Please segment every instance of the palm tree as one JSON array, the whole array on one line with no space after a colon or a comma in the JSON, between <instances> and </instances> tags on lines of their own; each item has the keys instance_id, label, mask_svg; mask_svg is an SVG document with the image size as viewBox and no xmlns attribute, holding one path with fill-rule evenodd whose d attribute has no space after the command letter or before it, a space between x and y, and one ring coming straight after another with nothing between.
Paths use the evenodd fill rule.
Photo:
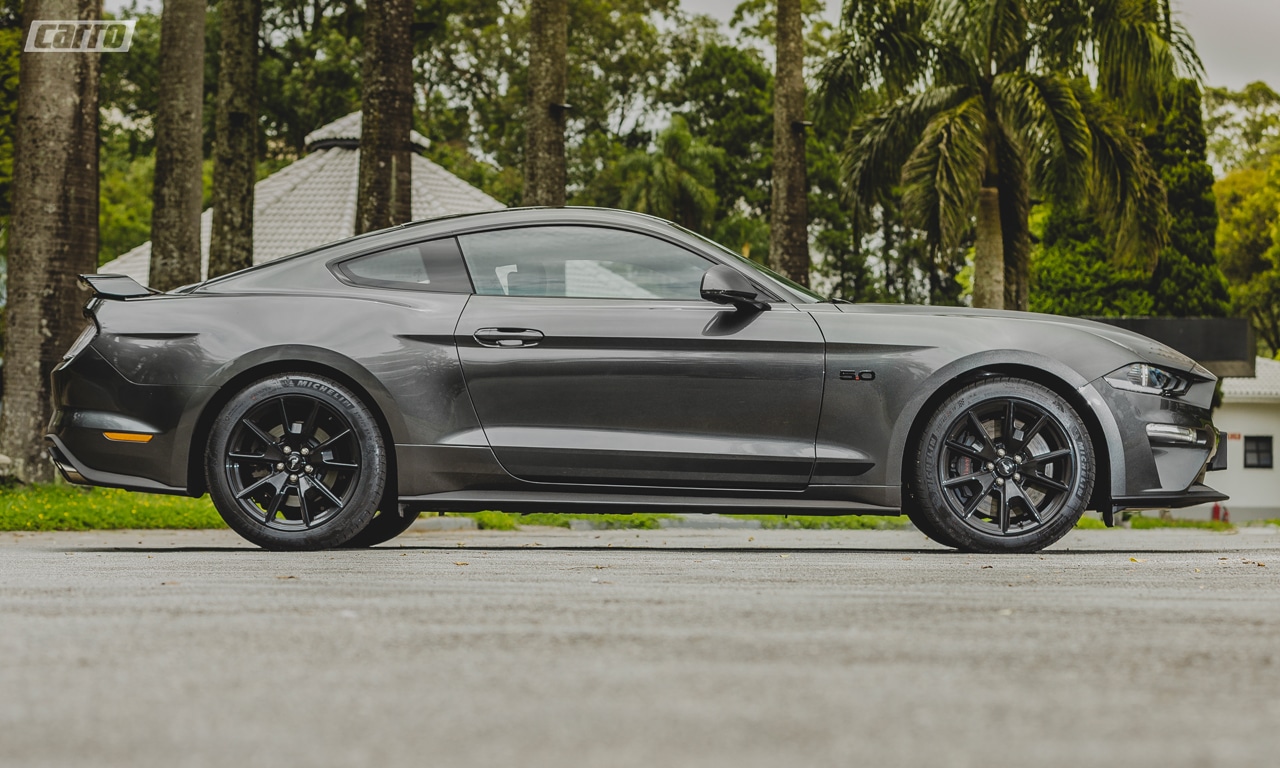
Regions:
<instances>
[{"instance_id":1,"label":"palm tree","mask_svg":"<svg viewBox=\"0 0 1280 768\"><path fill-rule=\"evenodd\" d=\"M655 151L637 150L622 158L618 163L617 172L621 182L621 207L672 220L691 230L705 232L710 225L715 211L717 199L714 191L715 167L719 162L722 152L693 137L684 118L675 114L669 127L658 136Z\"/></svg>"},{"instance_id":2,"label":"palm tree","mask_svg":"<svg viewBox=\"0 0 1280 768\"><path fill-rule=\"evenodd\" d=\"M1165 87L1182 74L1200 75L1200 64L1186 32L1172 20L1168 0L847 0L843 10L842 45L824 66L820 79L826 102L866 110L850 130L845 152L845 177L853 196L866 205L888 186L901 185L904 211L911 223L925 231L936 248L954 247L976 216L974 306L1026 308L1030 241L1027 221L1032 190L1050 200L1090 200L1116 237L1118 251L1152 257L1157 253L1167 227L1163 189L1141 143L1130 131L1131 121L1155 116Z\"/></svg>"}]
</instances>

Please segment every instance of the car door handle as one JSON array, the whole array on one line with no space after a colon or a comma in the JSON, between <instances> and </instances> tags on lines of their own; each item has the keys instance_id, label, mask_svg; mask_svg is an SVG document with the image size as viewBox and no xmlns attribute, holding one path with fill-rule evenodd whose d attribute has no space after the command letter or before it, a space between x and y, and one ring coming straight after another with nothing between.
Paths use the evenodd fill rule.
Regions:
<instances>
[{"instance_id":1,"label":"car door handle","mask_svg":"<svg viewBox=\"0 0 1280 768\"><path fill-rule=\"evenodd\" d=\"M484 346L491 347L524 347L537 345L545 336L542 332L531 329L507 328L483 328L476 331L473 335L477 342Z\"/></svg>"}]
</instances>

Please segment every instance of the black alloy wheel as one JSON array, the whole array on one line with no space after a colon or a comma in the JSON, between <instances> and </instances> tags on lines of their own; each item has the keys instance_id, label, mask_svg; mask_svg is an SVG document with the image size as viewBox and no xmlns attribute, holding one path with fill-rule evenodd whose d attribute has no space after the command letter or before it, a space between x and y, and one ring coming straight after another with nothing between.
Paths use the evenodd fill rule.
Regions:
<instances>
[{"instance_id":1,"label":"black alloy wheel","mask_svg":"<svg viewBox=\"0 0 1280 768\"><path fill-rule=\"evenodd\" d=\"M214 424L206 468L211 497L227 524L257 545L273 549L320 549L341 545L369 526L385 486L386 458L378 427L369 410L349 391L336 382L318 376L291 374L271 377L252 384L232 399Z\"/></svg>"},{"instance_id":2,"label":"black alloy wheel","mask_svg":"<svg viewBox=\"0 0 1280 768\"><path fill-rule=\"evenodd\" d=\"M961 390L946 400L929 422L917 457L913 481L908 487L908 510L923 532L942 543L968 551L993 552L1036 552L1061 538L1073 527L1087 506L1095 474L1093 450L1085 426L1073 408L1054 392L1034 382L995 376Z\"/></svg>"}]
</instances>

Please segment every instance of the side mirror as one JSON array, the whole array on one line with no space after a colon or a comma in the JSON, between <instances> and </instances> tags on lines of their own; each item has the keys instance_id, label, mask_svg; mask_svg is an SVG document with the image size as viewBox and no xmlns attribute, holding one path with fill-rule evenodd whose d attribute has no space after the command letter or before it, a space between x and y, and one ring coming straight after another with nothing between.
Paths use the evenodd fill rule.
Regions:
<instances>
[{"instance_id":1,"label":"side mirror","mask_svg":"<svg viewBox=\"0 0 1280 768\"><path fill-rule=\"evenodd\" d=\"M737 271L725 265L716 265L707 270L704 274L701 282L700 295L705 300L720 304L733 305L739 310L750 311L764 311L770 308L768 303L758 299L759 295L754 285Z\"/></svg>"}]
</instances>

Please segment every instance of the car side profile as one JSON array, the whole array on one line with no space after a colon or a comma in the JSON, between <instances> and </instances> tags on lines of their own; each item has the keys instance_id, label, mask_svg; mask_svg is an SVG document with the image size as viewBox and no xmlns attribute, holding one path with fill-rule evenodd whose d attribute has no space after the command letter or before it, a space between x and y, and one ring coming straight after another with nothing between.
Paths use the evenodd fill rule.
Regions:
<instances>
[{"instance_id":1,"label":"car side profile","mask_svg":"<svg viewBox=\"0 0 1280 768\"><path fill-rule=\"evenodd\" d=\"M687 230L651 216L601 209L512 209L430 220L356 237L171 292L153 293L124 276L90 275L89 326L53 374L56 410L49 431L50 455L71 482L161 493L210 496L229 526L266 549L311 549L378 544L402 533L421 511L730 512L844 515L903 510L925 534L950 547L981 552L1034 552L1060 539L1087 509L1100 510L1108 524L1121 509L1184 506L1226 498L1202 483L1219 444L1209 413L1216 378L1192 360L1148 338L1084 320L1004 311L830 302Z\"/></svg>"}]
</instances>

